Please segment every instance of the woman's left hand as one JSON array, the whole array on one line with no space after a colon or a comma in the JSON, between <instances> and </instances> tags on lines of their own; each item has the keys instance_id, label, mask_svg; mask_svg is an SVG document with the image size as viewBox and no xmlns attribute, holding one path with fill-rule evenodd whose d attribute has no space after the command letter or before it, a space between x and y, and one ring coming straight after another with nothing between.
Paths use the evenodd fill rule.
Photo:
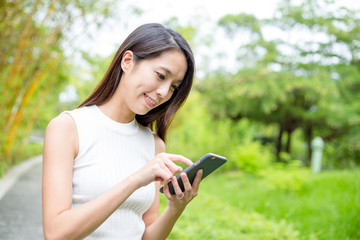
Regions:
<instances>
[{"instance_id":1,"label":"woman's left hand","mask_svg":"<svg viewBox=\"0 0 360 240\"><path fill-rule=\"evenodd\" d=\"M171 180L174 188L175 194L171 194L169 190L169 188L167 184L164 185L164 193L166 197L168 200L168 207L173 209L177 211L183 211L188 203L194 198L198 195L199 185L202 177L203 171L201 168L197 173L192 185L191 185L186 173L182 173L181 176L182 181L184 186L184 192L182 192L181 188L180 188L176 178L174 175Z\"/></svg>"}]
</instances>

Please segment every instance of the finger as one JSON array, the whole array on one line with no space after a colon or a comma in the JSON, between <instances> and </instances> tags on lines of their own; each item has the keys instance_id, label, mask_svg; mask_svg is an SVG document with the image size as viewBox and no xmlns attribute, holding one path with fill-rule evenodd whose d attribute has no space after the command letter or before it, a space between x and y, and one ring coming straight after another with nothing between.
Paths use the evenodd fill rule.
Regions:
<instances>
[{"instance_id":1,"label":"finger","mask_svg":"<svg viewBox=\"0 0 360 240\"><path fill-rule=\"evenodd\" d=\"M172 161L176 161L181 162L189 166L193 164L194 163L190 160L181 155L173 154L166 153L168 154L166 154L169 160L170 159Z\"/></svg>"},{"instance_id":2,"label":"finger","mask_svg":"<svg viewBox=\"0 0 360 240\"><path fill-rule=\"evenodd\" d=\"M167 199L171 199L173 197L171 193L170 192L169 187L166 183L163 187L163 191L165 195L165 196Z\"/></svg>"},{"instance_id":3,"label":"finger","mask_svg":"<svg viewBox=\"0 0 360 240\"><path fill-rule=\"evenodd\" d=\"M186 173L182 173L180 176L182 180L184 187L185 191L187 192L191 192L192 191L192 187L190 182L188 178Z\"/></svg>"},{"instance_id":4,"label":"finger","mask_svg":"<svg viewBox=\"0 0 360 240\"><path fill-rule=\"evenodd\" d=\"M154 180L159 181L162 185L168 183L168 182L171 178L173 175L166 166L162 166L164 167L160 167L157 171L156 176Z\"/></svg>"},{"instance_id":5,"label":"finger","mask_svg":"<svg viewBox=\"0 0 360 240\"><path fill-rule=\"evenodd\" d=\"M174 164L172 165L178 166L172 162L165 157L161 156L158 158L157 158L155 162L156 164L153 165L153 171L157 171L157 169L159 169L163 171L167 174L169 175L167 180L169 180L174 174L170 168L168 166L169 163Z\"/></svg>"},{"instance_id":6,"label":"finger","mask_svg":"<svg viewBox=\"0 0 360 240\"><path fill-rule=\"evenodd\" d=\"M172 182L174 189L175 193L177 196L181 196L182 195L182 191L177 180L175 176L173 177L172 178Z\"/></svg>"},{"instance_id":7,"label":"finger","mask_svg":"<svg viewBox=\"0 0 360 240\"><path fill-rule=\"evenodd\" d=\"M164 163L169 170L173 173L173 175L177 173L178 172L182 172L183 169L179 166L174 163L171 160L167 159L162 160L164 161Z\"/></svg>"},{"instance_id":8,"label":"finger","mask_svg":"<svg viewBox=\"0 0 360 240\"><path fill-rule=\"evenodd\" d=\"M201 180L203 174L203 170L201 168L197 173L192 185L193 192L197 194Z\"/></svg>"},{"instance_id":9,"label":"finger","mask_svg":"<svg viewBox=\"0 0 360 240\"><path fill-rule=\"evenodd\" d=\"M169 160L166 153L163 153L158 155L155 162L156 162L158 166L164 170L169 172L171 175L170 177L174 175L178 172L181 172L182 170L182 168L174 163L172 162L174 161Z\"/></svg>"}]
</instances>

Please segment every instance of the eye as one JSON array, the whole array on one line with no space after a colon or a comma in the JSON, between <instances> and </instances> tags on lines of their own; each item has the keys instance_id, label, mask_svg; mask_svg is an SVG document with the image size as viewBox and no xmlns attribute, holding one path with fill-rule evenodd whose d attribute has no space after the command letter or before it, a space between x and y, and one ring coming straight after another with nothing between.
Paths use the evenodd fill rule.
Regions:
<instances>
[{"instance_id":1,"label":"eye","mask_svg":"<svg viewBox=\"0 0 360 240\"><path fill-rule=\"evenodd\" d=\"M162 80L166 79L165 78L165 75L162 74L158 72L156 72L158 78Z\"/></svg>"}]
</instances>

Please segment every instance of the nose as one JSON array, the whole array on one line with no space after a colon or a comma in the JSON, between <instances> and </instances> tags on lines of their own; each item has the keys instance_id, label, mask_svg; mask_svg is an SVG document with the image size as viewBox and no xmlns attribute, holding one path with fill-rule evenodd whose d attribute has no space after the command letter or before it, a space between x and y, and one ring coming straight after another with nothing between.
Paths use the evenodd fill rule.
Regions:
<instances>
[{"instance_id":1,"label":"nose","mask_svg":"<svg viewBox=\"0 0 360 240\"><path fill-rule=\"evenodd\" d=\"M159 86L158 87L156 91L156 93L159 97L163 99L167 97L168 97L168 96L170 92L170 90L171 84L167 83L164 83Z\"/></svg>"}]
</instances>

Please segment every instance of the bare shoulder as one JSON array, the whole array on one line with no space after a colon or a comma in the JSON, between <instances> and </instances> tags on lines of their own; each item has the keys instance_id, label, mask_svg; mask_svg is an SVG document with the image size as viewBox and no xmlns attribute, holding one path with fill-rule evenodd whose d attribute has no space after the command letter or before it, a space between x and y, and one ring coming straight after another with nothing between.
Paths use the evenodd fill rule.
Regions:
<instances>
[{"instance_id":1,"label":"bare shoulder","mask_svg":"<svg viewBox=\"0 0 360 240\"><path fill-rule=\"evenodd\" d=\"M50 121L47 127L46 131L60 130L59 129L59 128L62 130L76 130L76 127L74 119L68 114L64 113L59 115Z\"/></svg>"},{"instance_id":2,"label":"bare shoulder","mask_svg":"<svg viewBox=\"0 0 360 240\"><path fill-rule=\"evenodd\" d=\"M165 152L166 148L164 141L155 133L154 132L155 148L155 153L156 155L162 152Z\"/></svg>"},{"instance_id":3,"label":"bare shoulder","mask_svg":"<svg viewBox=\"0 0 360 240\"><path fill-rule=\"evenodd\" d=\"M78 145L77 128L74 119L68 114L64 113L59 115L50 121L46 129L44 143L46 145L50 143L54 143L61 148L61 146L66 147L68 151L72 152L72 154L77 155Z\"/></svg>"}]
</instances>

